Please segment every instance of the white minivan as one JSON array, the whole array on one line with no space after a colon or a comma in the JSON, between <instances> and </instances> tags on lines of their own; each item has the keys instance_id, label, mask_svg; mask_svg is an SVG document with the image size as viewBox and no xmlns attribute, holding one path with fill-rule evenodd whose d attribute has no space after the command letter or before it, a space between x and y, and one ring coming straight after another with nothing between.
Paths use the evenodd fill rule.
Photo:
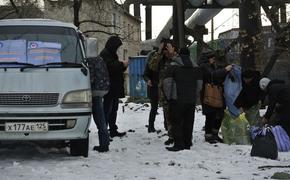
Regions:
<instances>
[{"instance_id":1,"label":"white minivan","mask_svg":"<svg viewBox=\"0 0 290 180\"><path fill-rule=\"evenodd\" d=\"M43 19L8 19L6 20L0 20L0 141L15 140L64 140L70 143L70 155L77 155L88 156L89 133L89 127L91 119L91 97L89 73L88 68L85 63L86 55L85 45L88 44L84 37L73 24L53 20ZM87 49L92 49L92 47L87 47Z\"/></svg>"}]
</instances>

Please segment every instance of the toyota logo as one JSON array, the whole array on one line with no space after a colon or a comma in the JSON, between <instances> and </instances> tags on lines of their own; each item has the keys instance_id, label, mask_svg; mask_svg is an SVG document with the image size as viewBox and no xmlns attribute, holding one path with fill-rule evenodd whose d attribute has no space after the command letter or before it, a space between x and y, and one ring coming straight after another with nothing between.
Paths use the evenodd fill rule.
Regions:
<instances>
[{"instance_id":1,"label":"toyota logo","mask_svg":"<svg viewBox=\"0 0 290 180\"><path fill-rule=\"evenodd\" d=\"M32 98L31 97L30 95L23 95L21 99L22 99L23 102L30 102Z\"/></svg>"}]
</instances>

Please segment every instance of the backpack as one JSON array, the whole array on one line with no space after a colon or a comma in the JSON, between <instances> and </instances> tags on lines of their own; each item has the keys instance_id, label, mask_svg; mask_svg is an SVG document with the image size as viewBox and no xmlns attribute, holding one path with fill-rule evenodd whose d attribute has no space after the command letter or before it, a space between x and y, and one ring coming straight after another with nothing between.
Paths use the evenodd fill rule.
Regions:
<instances>
[{"instance_id":1,"label":"backpack","mask_svg":"<svg viewBox=\"0 0 290 180\"><path fill-rule=\"evenodd\" d=\"M93 96L98 96L102 97L106 94L108 93L110 86L110 81L109 74L106 63L105 62L100 56L92 58L87 58L88 65L90 73L90 78L92 93Z\"/></svg>"}]
</instances>

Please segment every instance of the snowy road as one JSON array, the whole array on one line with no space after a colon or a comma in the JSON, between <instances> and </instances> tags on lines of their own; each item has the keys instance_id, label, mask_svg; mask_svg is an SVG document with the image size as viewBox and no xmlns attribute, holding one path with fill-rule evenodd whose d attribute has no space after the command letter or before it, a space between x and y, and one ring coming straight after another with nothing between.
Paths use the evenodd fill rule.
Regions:
<instances>
[{"instance_id":1,"label":"snowy road","mask_svg":"<svg viewBox=\"0 0 290 180\"><path fill-rule=\"evenodd\" d=\"M90 143L90 150L88 158L78 157L69 157L67 149L43 148L29 144L24 144L8 147L1 146L0 151L0 180L39 180L43 179L62 180L121 180L133 179L142 180L150 180L159 179L164 180L177 179L181 180L222 179L242 180L255 179L270 179L274 172L290 172L290 169L273 169L259 170L258 167L265 165L290 165L290 153L279 153L279 160L272 160L250 157L251 146L243 146L219 144L213 145L204 142L202 127L204 124L204 118L199 111L196 115L193 146L191 149L178 152L168 152L163 144L167 138L161 135L165 133L163 129L163 121L161 108L158 114L155 126L163 131L158 134L148 134L145 127L150 109L147 107L134 111L139 105L129 104L122 113L122 108L119 108L118 123L120 131L125 131L132 130L123 138L115 138L111 143L109 152L105 153L98 153L91 150L94 145L98 145L97 130L94 123L91 124Z\"/></svg>"}]
</instances>

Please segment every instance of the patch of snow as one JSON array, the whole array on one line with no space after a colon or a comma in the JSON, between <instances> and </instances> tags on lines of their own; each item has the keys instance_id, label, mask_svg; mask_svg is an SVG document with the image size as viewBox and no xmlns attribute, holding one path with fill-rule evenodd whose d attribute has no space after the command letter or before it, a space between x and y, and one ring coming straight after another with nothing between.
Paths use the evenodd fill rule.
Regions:
<instances>
[{"instance_id":1,"label":"patch of snow","mask_svg":"<svg viewBox=\"0 0 290 180\"><path fill-rule=\"evenodd\" d=\"M270 165L289 165L290 159L290 152L284 153L279 153L279 160L273 160L255 157L250 156L251 145L245 145L209 144L204 141L202 128L204 124L204 117L200 111L196 111L193 138L193 145L190 150L186 150L177 152L170 152L165 149L164 142L167 138L163 125L163 115L161 107L158 109L158 113L155 123L156 128L161 130L160 134L154 133L147 133L147 127L150 108L139 104L130 103L126 105L121 103L119 109L117 123L119 127L119 131L127 131L126 137L121 138L115 137L110 145L110 151L105 153L99 153L92 150L93 146L98 144L97 128L93 121L90 128L90 149L88 158L80 157L71 157L68 153L68 148L50 148L40 147L34 144L18 143L8 146L1 145L0 152L0 180L46 180L50 179L57 180L77 180L81 179L85 180L106 179L123 180L127 179L142 180L146 179L153 180L174 180L179 179L183 180L202 179L231 179L236 180L243 179L269 179L275 172L280 171L289 172L290 169L268 169L264 170L258 169L259 166Z\"/></svg>"}]
</instances>

